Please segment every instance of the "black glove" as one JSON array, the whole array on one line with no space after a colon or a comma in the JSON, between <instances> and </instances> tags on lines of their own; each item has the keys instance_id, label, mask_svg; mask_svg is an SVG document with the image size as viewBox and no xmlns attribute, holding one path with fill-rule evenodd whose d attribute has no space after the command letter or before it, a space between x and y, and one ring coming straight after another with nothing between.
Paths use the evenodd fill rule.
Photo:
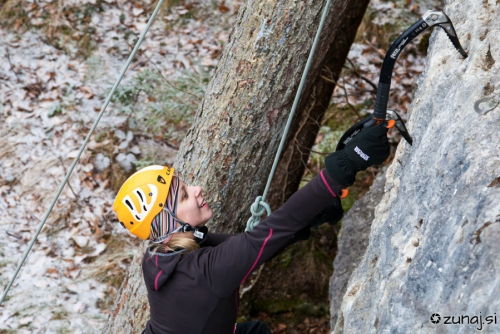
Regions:
<instances>
[{"instance_id":1,"label":"black glove","mask_svg":"<svg viewBox=\"0 0 500 334\"><path fill-rule=\"evenodd\" d=\"M363 129L342 149L331 154L325 159L325 165L327 170L332 177L340 183L343 188L346 188L354 183L357 172L365 170L371 166L383 163L389 156L390 152L390 148L387 137L388 130L385 126L386 121L375 126Z\"/></svg>"}]
</instances>

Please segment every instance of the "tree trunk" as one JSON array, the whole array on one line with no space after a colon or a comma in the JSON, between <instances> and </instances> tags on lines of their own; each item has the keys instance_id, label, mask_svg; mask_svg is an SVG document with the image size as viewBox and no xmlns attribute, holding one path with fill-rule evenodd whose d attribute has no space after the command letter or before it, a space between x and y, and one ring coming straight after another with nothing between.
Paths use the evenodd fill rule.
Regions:
<instances>
[{"instance_id":1,"label":"tree trunk","mask_svg":"<svg viewBox=\"0 0 500 334\"><path fill-rule=\"evenodd\" d=\"M284 319L277 319L277 314L293 312L294 317L288 321L290 326L306 317L328 317L328 288L331 271L331 260L326 259L324 255L334 256L337 249L335 231L331 228L323 229L321 234L313 232L308 242L301 242L290 247L284 257L277 257L267 263L251 290L245 294L241 301L240 316L249 317L258 310L273 314L275 322ZM343 4L346 8L341 12L346 13L338 18L339 24L336 28L335 36L323 61L323 66L311 88L306 104L301 108L300 120L294 123L287 140L286 146L276 170L267 199L272 208L277 208L289 198L298 188L303 176L309 157L310 148L314 145L325 109L329 105L334 86L330 81L337 81L369 1L349 1ZM275 277L288 277L286 284ZM321 75L333 80L325 80L319 77ZM315 305L312 307L305 307L305 305Z\"/></svg>"},{"instance_id":2,"label":"tree trunk","mask_svg":"<svg viewBox=\"0 0 500 334\"><path fill-rule=\"evenodd\" d=\"M305 3L287 0L282 2L272 1L262 2L248 1L240 7L237 20L192 126L181 145L175 167L187 183L201 185L215 214L208 226L212 232L242 232L250 215L249 207L258 195L262 194L292 105L323 10L324 3L319 1ZM320 78L321 71L327 63L337 77L368 2L333 0L331 6L292 127L289 138L294 138L307 106L309 114L318 121L326 108L334 86ZM140 249L131 268L115 310L111 315L105 332L141 332L149 315L146 294L138 285L142 285L140 262L144 250ZM317 125L309 128L309 136L303 136L306 147L311 147L318 129ZM288 176L296 180L302 175L303 169L299 168ZM294 191L292 187L287 190L274 209ZM308 99L314 93L315 100Z\"/></svg>"},{"instance_id":3,"label":"tree trunk","mask_svg":"<svg viewBox=\"0 0 500 334\"><path fill-rule=\"evenodd\" d=\"M452 20L462 44L470 56L465 60L460 56L441 29L435 29L431 38L425 72L420 79L407 126L413 137L413 147L402 141L388 170L384 196L375 210L367 251L350 278L333 333L470 333L480 329L492 333L499 333L500 287L500 243L500 162L499 158L500 136L500 106L487 110L488 103L479 104L480 112L475 111L475 104L483 98L491 102L490 109L498 103L500 59L500 27L498 23L500 8L498 1L449 1L444 11Z\"/></svg>"},{"instance_id":4,"label":"tree trunk","mask_svg":"<svg viewBox=\"0 0 500 334\"><path fill-rule=\"evenodd\" d=\"M316 78L309 89L309 94L302 94L307 98L301 106L300 113L293 124L288 137L286 146L279 163L268 196L268 202L272 207L277 208L289 198L298 188L305 170L310 151L316 139L325 110L329 106L331 97L335 86L332 81L337 82L351 46L356 36L357 31L370 0L361 0L359 1L335 1L330 5L336 9L330 16L337 20L335 24L331 23L328 27L324 27L322 36L326 33L325 29L331 30L332 35L326 51L316 73ZM330 79L325 81L321 76Z\"/></svg>"}]
</instances>

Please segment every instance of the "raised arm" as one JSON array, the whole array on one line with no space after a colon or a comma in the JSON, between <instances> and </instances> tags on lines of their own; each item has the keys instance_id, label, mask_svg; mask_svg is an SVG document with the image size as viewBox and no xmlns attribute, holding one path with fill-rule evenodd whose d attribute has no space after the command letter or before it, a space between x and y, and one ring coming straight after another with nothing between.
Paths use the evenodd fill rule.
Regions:
<instances>
[{"instance_id":1,"label":"raised arm","mask_svg":"<svg viewBox=\"0 0 500 334\"><path fill-rule=\"evenodd\" d=\"M390 148L387 138L387 124L382 123L371 128L363 129L341 149L329 155L325 160L326 167L305 186L291 196L289 200L258 225L253 231L244 233L228 239L218 246L199 252L194 252L188 255L195 257L195 263L206 279L213 292L222 297L229 297L247 277L260 265L269 259L285 245L295 233L305 227L314 216L327 206L330 201L341 194L342 188L354 183L356 173L376 164L380 164L386 160L390 153Z\"/></svg>"},{"instance_id":2,"label":"raised arm","mask_svg":"<svg viewBox=\"0 0 500 334\"><path fill-rule=\"evenodd\" d=\"M295 233L305 227L314 216L330 203L332 199L337 196L341 189L341 185L331 177L325 169L320 174L313 178L308 184L292 195L290 199L257 226L253 231L235 235L216 247L210 248L200 252L194 252L186 255L195 257L195 262L207 281L214 293L221 297L226 297L232 294L251 272L274 255L282 246L286 244Z\"/></svg>"}]
</instances>

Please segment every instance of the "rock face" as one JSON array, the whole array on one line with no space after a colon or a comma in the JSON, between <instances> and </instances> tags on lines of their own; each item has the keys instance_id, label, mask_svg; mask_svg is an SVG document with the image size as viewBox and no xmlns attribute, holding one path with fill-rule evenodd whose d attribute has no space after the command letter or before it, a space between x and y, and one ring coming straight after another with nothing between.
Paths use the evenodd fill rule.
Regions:
<instances>
[{"instance_id":1,"label":"rock face","mask_svg":"<svg viewBox=\"0 0 500 334\"><path fill-rule=\"evenodd\" d=\"M419 80L418 88L407 126L414 139L413 147L402 141L386 176L385 194L376 209L369 240L369 245L359 265L350 278L336 322L332 329L333 333L469 333L478 329L488 333L500 333L500 189L500 106L482 115L474 110L475 101L488 97L500 99L500 24L500 3L495 0L486 1L448 1L444 10L453 21L459 37L469 57L464 60L453 47L442 30L436 29L431 38L426 70Z\"/></svg>"},{"instance_id":2,"label":"rock face","mask_svg":"<svg viewBox=\"0 0 500 334\"><path fill-rule=\"evenodd\" d=\"M384 193L384 187L386 180L385 174L387 170L387 166L381 169L369 191L360 199L351 208L342 219L342 229L338 241L338 251L333 264L334 272L330 280L329 294L331 322L331 328L333 328L338 319L338 315L342 300L343 295L345 294L349 278L354 270L360 262L367 248L370 234L371 224L374 218L374 212L375 208L380 201Z\"/></svg>"}]
</instances>

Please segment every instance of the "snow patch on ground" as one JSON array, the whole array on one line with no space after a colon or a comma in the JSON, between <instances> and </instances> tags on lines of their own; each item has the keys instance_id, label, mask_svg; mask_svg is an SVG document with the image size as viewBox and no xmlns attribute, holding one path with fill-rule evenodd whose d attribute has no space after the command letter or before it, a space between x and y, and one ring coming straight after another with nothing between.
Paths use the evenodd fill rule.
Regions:
<instances>
[{"instance_id":1,"label":"snow patch on ground","mask_svg":"<svg viewBox=\"0 0 500 334\"><path fill-rule=\"evenodd\" d=\"M61 12L50 19L51 25L68 26L75 39L85 28L95 29L91 37L98 45L87 59L77 55L76 43L68 42L64 51L47 42L46 30L33 28L22 33L0 27L0 103L0 287L6 287L94 121L106 96L119 74L139 34L145 27L153 5L148 1L117 1L105 0L102 4L103 11L96 10L85 24L77 20L68 20L63 11L73 5L82 8L97 6L97 1L59 1L62 6ZM132 134L116 129L128 121L127 117L114 111L110 104L97 129L98 133L113 134L110 140L99 141L93 136L62 193L0 310L0 332L33 333L101 333L118 289L111 281L124 276L137 243L117 222L112 207L115 194L109 186L110 167L118 164L129 173L141 152L142 142ZM157 18L123 80L127 81L146 68L156 71L158 67L166 78L174 77L180 69L191 69L195 61L201 60L201 65L214 67L229 33L223 29L235 19L238 3L225 4L232 10L221 14L209 4L199 5L198 12L211 13L211 20L182 17L188 12L184 6L174 7L170 13L164 12ZM47 23L42 14L50 1L25 1L31 25L40 26ZM102 150L107 145L114 146L111 155ZM176 23L167 28L167 22Z\"/></svg>"}]
</instances>

